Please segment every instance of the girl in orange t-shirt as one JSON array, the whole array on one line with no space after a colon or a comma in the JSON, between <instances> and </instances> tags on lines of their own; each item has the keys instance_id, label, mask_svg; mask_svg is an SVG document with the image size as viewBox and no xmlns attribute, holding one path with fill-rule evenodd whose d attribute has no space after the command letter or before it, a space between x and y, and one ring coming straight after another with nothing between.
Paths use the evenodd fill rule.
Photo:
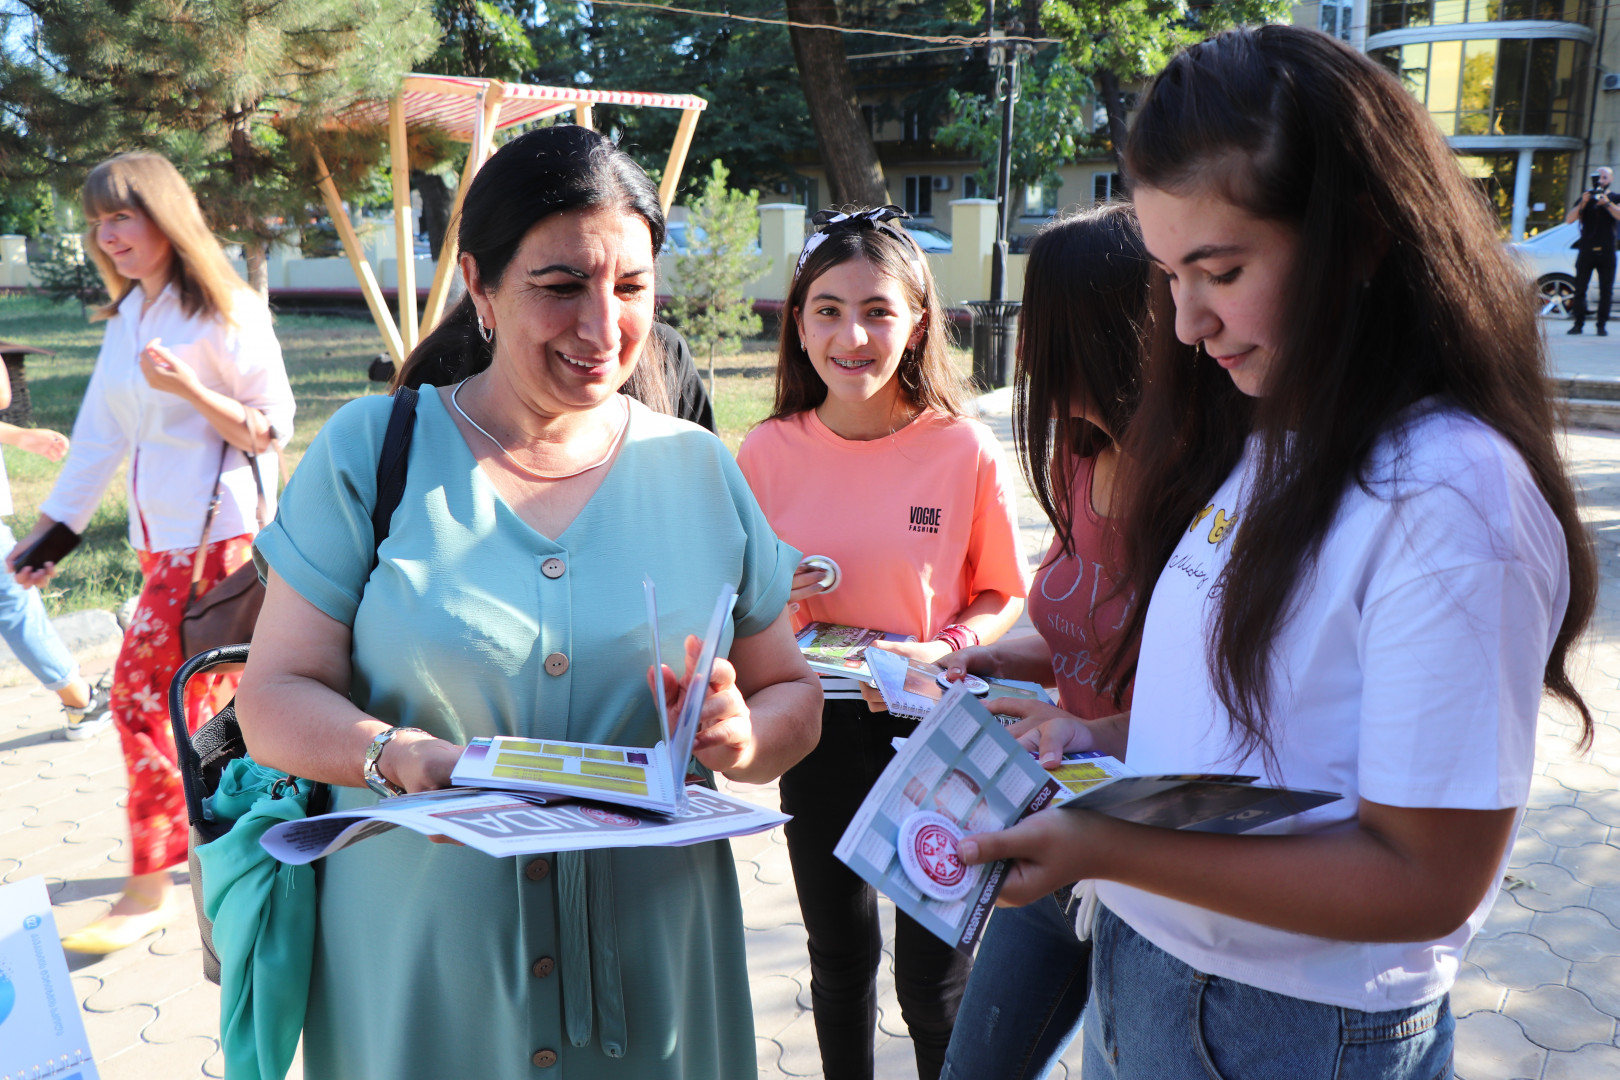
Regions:
<instances>
[{"instance_id":1,"label":"girl in orange t-shirt","mask_svg":"<svg viewBox=\"0 0 1620 1080\"><path fill-rule=\"evenodd\" d=\"M776 534L802 551L831 557L843 572L835 592L820 591L821 570L802 571L794 579L797 626L818 619L916 637L894 650L931 662L961 648L995 640L1019 617L1027 589L1008 470L989 429L964 415L968 389L947 355L943 318L925 256L896 222L904 212L886 207L850 215L819 212L785 305L774 413L745 438L738 461ZM814 1015L824 1071L831 1078L873 1076L877 972L881 943L875 891L833 856L833 847L892 754L891 739L909 733L915 723L870 710L856 691L829 689L819 746L780 780L788 846L809 943ZM920 1080L937 1078L972 962L903 914L896 915L896 991L914 1045Z\"/></svg>"}]
</instances>

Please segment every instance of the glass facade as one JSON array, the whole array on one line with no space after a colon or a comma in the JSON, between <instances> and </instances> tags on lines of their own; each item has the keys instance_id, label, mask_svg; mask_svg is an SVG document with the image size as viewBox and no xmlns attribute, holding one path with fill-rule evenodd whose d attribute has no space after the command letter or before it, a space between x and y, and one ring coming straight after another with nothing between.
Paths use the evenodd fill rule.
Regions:
<instances>
[{"instance_id":1,"label":"glass facade","mask_svg":"<svg viewBox=\"0 0 1620 1080\"><path fill-rule=\"evenodd\" d=\"M1435 41L1372 50L1370 56L1390 69L1426 107L1444 135L1533 135L1578 136L1583 135L1584 75L1589 46L1568 40L1505 40Z\"/></svg>"},{"instance_id":2,"label":"glass facade","mask_svg":"<svg viewBox=\"0 0 1620 1080\"><path fill-rule=\"evenodd\" d=\"M1397 29L1499 21L1534 20L1586 22L1590 4L1581 0L1375 0L1369 6L1369 35Z\"/></svg>"},{"instance_id":3,"label":"glass facade","mask_svg":"<svg viewBox=\"0 0 1620 1080\"><path fill-rule=\"evenodd\" d=\"M1562 222L1564 214L1564 194L1568 182L1573 154L1566 151L1538 151L1532 155L1524 234L1525 239ZM1522 157L1518 150L1496 153L1467 153L1458 155L1458 160L1466 175L1473 178L1496 210L1502 237L1509 240L1517 173Z\"/></svg>"}]
</instances>

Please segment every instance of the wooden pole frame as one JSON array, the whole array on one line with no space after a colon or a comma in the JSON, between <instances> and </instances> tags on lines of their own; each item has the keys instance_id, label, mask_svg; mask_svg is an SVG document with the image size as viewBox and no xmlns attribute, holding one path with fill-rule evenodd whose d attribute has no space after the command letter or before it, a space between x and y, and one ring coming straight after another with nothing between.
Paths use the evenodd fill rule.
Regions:
<instances>
[{"instance_id":1,"label":"wooden pole frame","mask_svg":"<svg viewBox=\"0 0 1620 1080\"><path fill-rule=\"evenodd\" d=\"M401 337L403 351L407 354L414 349L418 339L415 245L410 194L408 136L402 89L390 102L389 136L395 213L396 275L398 314L398 331Z\"/></svg>"},{"instance_id":2,"label":"wooden pole frame","mask_svg":"<svg viewBox=\"0 0 1620 1080\"><path fill-rule=\"evenodd\" d=\"M667 216L673 201L701 111L697 109L685 109L682 113L660 186L659 197L662 212Z\"/></svg>"},{"instance_id":3,"label":"wooden pole frame","mask_svg":"<svg viewBox=\"0 0 1620 1080\"><path fill-rule=\"evenodd\" d=\"M438 259L433 283L421 316L420 338L425 338L437 324L442 316L453 274L458 272L459 245L457 235L461 210L472 180L491 152L504 90L503 84L492 80L480 97L482 105L475 126L471 145L453 201L449 222Z\"/></svg>"},{"instance_id":4,"label":"wooden pole frame","mask_svg":"<svg viewBox=\"0 0 1620 1080\"><path fill-rule=\"evenodd\" d=\"M399 333L371 267L365 258L360 243L330 172L318 148L312 146L315 163L321 175L318 184L327 208L375 322L383 336L386 348L396 365L402 365L405 353Z\"/></svg>"},{"instance_id":5,"label":"wooden pole frame","mask_svg":"<svg viewBox=\"0 0 1620 1080\"><path fill-rule=\"evenodd\" d=\"M576 105L574 109L575 115L575 123L580 126L593 129L593 105L587 102Z\"/></svg>"}]
</instances>

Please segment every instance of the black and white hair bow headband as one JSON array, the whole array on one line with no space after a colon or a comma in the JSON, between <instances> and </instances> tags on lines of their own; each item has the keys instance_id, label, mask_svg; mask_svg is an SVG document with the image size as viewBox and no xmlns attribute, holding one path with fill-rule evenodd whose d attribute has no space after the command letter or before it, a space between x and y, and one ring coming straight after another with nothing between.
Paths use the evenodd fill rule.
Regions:
<instances>
[{"instance_id":1,"label":"black and white hair bow headband","mask_svg":"<svg viewBox=\"0 0 1620 1080\"><path fill-rule=\"evenodd\" d=\"M818 211L811 219L817 230L806 240L796 265L795 276L800 272L807 259L828 237L837 233L870 229L886 232L903 242L912 254L912 261L918 261L916 242L906 234L903 228L889 225L890 221L909 220L911 215L899 207L890 204L849 214L828 210Z\"/></svg>"}]
</instances>

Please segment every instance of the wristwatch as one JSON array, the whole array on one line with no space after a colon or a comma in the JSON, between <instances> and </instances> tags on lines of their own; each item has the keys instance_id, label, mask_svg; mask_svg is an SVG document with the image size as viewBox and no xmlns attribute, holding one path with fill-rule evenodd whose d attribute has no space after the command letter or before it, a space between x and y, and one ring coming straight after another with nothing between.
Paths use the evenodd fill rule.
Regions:
<instances>
[{"instance_id":1,"label":"wristwatch","mask_svg":"<svg viewBox=\"0 0 1620 1080\"><path fill-rule=\"evenodd\" d=\"M366 786L383 798L407 794L406 789L390 781L382 775L378 768L378 761L386 745L400 734L409 731L423 731L414 727L391 727L379 733L371 742L366 751L362 775Z\"/></svg>"}]
</instances>

